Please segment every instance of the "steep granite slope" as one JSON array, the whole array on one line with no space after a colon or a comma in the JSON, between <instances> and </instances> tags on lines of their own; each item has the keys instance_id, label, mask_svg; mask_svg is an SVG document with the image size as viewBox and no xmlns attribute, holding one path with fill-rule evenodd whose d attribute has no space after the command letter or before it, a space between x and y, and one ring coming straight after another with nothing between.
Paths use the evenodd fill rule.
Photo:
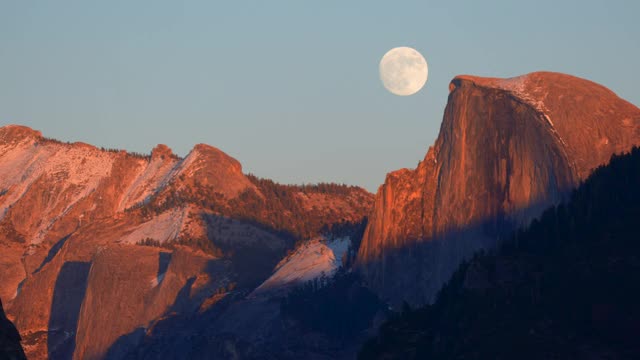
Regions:
<instances>
[{"instance_id":1,"label":"steep granite slope","mask_svg":"<svg viewBox=\"0 0 640 360\"><path fill-rule=\"evenodd\" d=\"M539 72L509 79L484 78L458 75L450 84L450 94L439 136L435 144L415 170L403 169L389 174L377 193L374 211L370 219L358 256L359 265L373 287L395 302L406 299L414 303L429 302L464 257L479 248L491 246L516 226L527 223L549 205L559 201L597 166L606 162L612 154L628 150L632 145L640 143L640 110L604 87L589 81L558 73Z\"/></svg>"},{"instance_id":2,"label":"steep granite slope","mask_svg":"<svg viewBox=\"0 0 640 360\"><path fill-rule=\"evenodd\" d=\"M551 359L640 359L640 344L637 340L640 330L640 251L638 219L640 208L640 150L634 147L630 154L612 157L608 165L596 169L571 195L568 201L544 211L541 216L491 252L477 253L468 261L463 262L442 290L434 303L414 310L407 309L381 326L378 336L367 343L359 354L361 359L516 359L530 360Z\"/></svg>"},{"instance_id":3,"label":"steep granite slope","mask_svg":"<svg viewBox=\"0 0 640 360\"><path fill-rule=\"evenodd\" d=\"M0 293L23 338L27 355L34 358L101 358L123 335L152 328L154 323L168 314L195 311L205 302L211 303L222 288L242 295L252 290L269 276L273 268L295 241L320 232L322 227L337 222L359 220L368 213L373 197L363 189L331 184L312 186L286 186L243 174L240 163L218 149L203 144L197 145L184 159L174 155L168 147L159 144L149 156L99 148L80 143L65 143L45 138L38 132L25 127L12 125L0 128L0 247L2 251Z\"/></svg>"}]
</instances>

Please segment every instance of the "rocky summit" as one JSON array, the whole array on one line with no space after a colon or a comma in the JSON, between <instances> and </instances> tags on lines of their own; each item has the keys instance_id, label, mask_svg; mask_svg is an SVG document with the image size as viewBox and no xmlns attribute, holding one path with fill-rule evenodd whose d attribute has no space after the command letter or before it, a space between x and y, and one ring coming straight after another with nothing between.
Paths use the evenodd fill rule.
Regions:
<instances>
[{"instance_id":1,"label":"rocky summit","mask_svg":"<svg viewBox=\"0 0 640 360\"><path fill-rule=\"evenodd\" d=\"M477 250L493 246L518 226L526 225L545 208L560 201L598 166L607 163L612 155L630 150L633 145L640 144L640 110L604 87L593 82L560 73L538 72L508 79L486 78L472 76L458 76L450 82L448 102L438 138L415 170L403 169L390 173L376 195L375 205L358 254L358 265L372 286L392 302L408 301L415 304L431 302L443 283L447 281L462 260Z\"/></svg>"}]
</instances>

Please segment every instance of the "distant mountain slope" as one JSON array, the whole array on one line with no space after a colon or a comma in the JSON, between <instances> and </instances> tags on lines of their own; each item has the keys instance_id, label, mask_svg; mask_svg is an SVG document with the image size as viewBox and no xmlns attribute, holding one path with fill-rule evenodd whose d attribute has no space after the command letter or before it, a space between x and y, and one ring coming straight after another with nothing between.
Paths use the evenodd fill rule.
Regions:
<instances>
[{"instance_id":1,"label":"distant mountain slope","mask_svg":"<svg viewBox=\"0 0 640 360\"><path fill-rule=\"evenodd\" d=\"M239 293L249 292L266 279L274 267L295 242L319 235L323 227L346 221L358 221L368 214L374 197L362 188L333 184L289 186L243 174L240 162L213 147L199 143L184 159L174 155L168 147L159 144L150 155L132 154L124 151L100 149L83 143L64 143L43 137L39 132L26 127L11 125L0 128L0 265L0 294L24 339L27 355L34 358L100 358L119 337L141 328L146 328L169 312L192 311L224 289Z\"/></svg>"},{"instance_id":2,"label":"distant mountain slope","mask_svg":"<svg viewBox=\"0 0 640 360\"><path fill-rule=\"evenodd\" d=\"M549 209L537 220L504 243L498 250L479 254L461 265L440 293L435 304L415 310L406 310L382 326L378 336L364 347L359 357L364 359L640 359L640 346L637 340L640 333L640 249L638 219L640 215L640 149L634 148L630 154L614 157L609 165L597 169L571 196L569 202Z\"/></svg>"},{"instance_id":3,"label":"distant mountain slope","mask_svg":"<svg viewBox=\"0 0 640 360\"><path fill-rule=\"evenodd\" d=\"M415 304L429 303L463 259L479 249L490 247L516 227L527 224L547 207L560 201L596 167L606 162L612 154L627 151L634 145L640 144L640 109L625 101L606 88L590 81L558 73L538 72L510 79L458 76L451 81L448 102L438 138L415 170L402 169L389 174L377 193L375 205L358 256L359 267L372 286L386 298L398 305L403 299Z\"/></svg>"}]
</instances>

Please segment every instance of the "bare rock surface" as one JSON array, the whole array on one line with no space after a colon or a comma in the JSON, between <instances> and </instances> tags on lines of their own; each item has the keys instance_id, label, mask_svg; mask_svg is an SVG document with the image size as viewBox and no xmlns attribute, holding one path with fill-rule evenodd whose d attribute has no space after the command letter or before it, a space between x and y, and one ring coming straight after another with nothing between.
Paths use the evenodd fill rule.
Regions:
<instances>
[{"instance_id":1,"label":"bare rock surface","mask_svg":"<svg viewBox=\"0 0 640 360\"><path fill-rule=\"evenodd\" d=\"M613 154L630 150L633 145L640 144L640 110L604 87L590 81L559 73L537 72L510 79L485 78L463 75L451 80L449 97L438 138L415 170L403 169L390 173L376 195L375 205L358 256L358 263L371 285L387 298L397 303L404 300L414 303L430 302L461 261L478 249L492 246L514 228L528 223L548 206L558 202L596 167L606 163Z\"/></svg>"},{"instance_id":2,"label":"bare rock surface","mask_svg":"<svg viewBox=\"0 0 640 360\"><path fill-rule=\"evenodd\" d=\"M240 162L214 147L198 143L185 158L178 157L165 145L159 145L148 155L98 148L84 143L65 143L44 137L39 132L23 126L9 125L0 128L0 290L7 311L22 336L26 354L31 358L78 359L97 359L105 357L116 343L132 334L151 334L156 323L175 314L192 313L212 306L226 293L241 298L269 277L273 268L303 235L319 232L322 226L335 222L359 220L369 212L374 196L360 188L330 184L326 186L287 186L243 174Z\"/></svg>"}]
</instances>

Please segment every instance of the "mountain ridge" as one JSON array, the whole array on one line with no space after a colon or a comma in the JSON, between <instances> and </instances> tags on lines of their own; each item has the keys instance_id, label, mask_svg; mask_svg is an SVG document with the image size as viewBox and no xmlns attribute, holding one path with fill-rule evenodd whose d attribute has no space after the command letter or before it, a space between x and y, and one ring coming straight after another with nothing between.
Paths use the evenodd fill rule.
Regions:
<instances>
[{"instance_id":1,"label":"mountain ridge","mask_svg":"<svg viewBox=\"0 0 640 360\"><path fill-rule=\"evenodd\" d=\"M429 303L460 263L477 250L493 247L518 227L527 224L546 208L563 200L591 171L614 155L640 142L640 110L602 86L567 74L541 72L510 79L485 78L462 75L451 80L449 98L438 138L415 169L402 169L389 173L375 196L361 188L336 184L284 185L243 173L241 163L213 146L198 143L185 157L177 157L167 145L159 144L147 155L47 139L37 130L15 125L0 127L0 242L2 246L0 295L23 338L27 355L34 357L97 358L127 354L154 354L155 349L145 346L171 340L174 326L183 334L193 331L194 319L199 319L197 340L172 340L171 356L179 357L193 342L222 355L244 348L251 341L250 355L293 345L302 354L339 355L339 346L315 332L291 342L283 341L298 329L278 312L278 302L268 296L246 297L271 278L275 294L322 271L338 272L338 254L330 254L321 243L308 242L335 225L363 223L364 237L349 239L357 253L348 245L345 261L354 264L369 286L395 306L404 300L414 304ZM325 352L313 336L317 336L337 347ZM106 307L120 316L94 315ZM223 347L209 346L210 336L222 341ZM299 258L320 253L317 263ZM296 255L285 261L287 252L294 249ZM346 285L361 286L351 278Z\"/></svg>"},{"instance_id":2,"label":"mountain ridge","mask_svg":"<svg viewBox=\"0 0 640 360\"><path fill-rule=\"evenodd\" d=\"M2 246L0 295L24 339L25 351L29 357L101 357L119 337L160 318L177 302L185 303L177 308L188 312L226 287L238 294L249 291L270 276L274 266L295 243L320 234L323 226L346 221L357 221L368 214L373 195L361 188L330 184L314 186L287 186L245 175L239 162L213 146L198 143L184 159L177 156L165 145L157 145L149 155L99 148L83 143L66 143L44 137L40 132L23 126L10 125L0 128L0 240ZM109 326L96 326L92 313L114 304L130 316L111 316L102 320L111 322ZM110 273L117 273L105 258L128 269L129 262L137 265L131 273L122 273L102 288L94 282L104 282Z\"/></svg>"}]
</instances>

